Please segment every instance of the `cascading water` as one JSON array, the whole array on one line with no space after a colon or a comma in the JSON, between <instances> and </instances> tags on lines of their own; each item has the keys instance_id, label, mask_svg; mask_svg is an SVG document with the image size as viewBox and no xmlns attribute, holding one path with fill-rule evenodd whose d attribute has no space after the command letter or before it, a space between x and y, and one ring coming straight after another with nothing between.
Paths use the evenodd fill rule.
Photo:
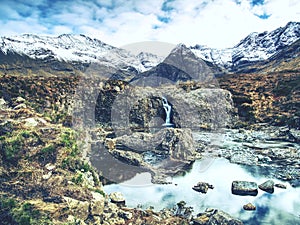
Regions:
<instances>
[{"instance_id":1,"label":"cascading water","mask_svg":"<svg viewBox=\"0 0 300 225\"><path fill-rule=\"evenodd\" d=\"M171 123L171 114L172 106L170 105L165 97L162 97L162 100L164 101L162 101L164 109L166 113L166 118L165 123L161 126L168 127L174 127L174 124Z\"/></svg>"}]
</instances>

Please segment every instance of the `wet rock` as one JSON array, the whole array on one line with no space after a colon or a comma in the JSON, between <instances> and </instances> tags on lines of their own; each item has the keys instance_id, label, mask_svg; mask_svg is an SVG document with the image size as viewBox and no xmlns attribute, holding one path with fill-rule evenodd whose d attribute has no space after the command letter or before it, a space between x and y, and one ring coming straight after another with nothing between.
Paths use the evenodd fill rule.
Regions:
<instances>
[{"instance_id":1,"label":"wet rock","mask_svg":"<svg viewBox=\"0 0 300 225\"><path fill-rule=\"evenodd\" d=\"M279 183L274 185L274 186L278 188L285 189L288 187L284 184Z\"/></svg>"},{"instance_id":2,"label":"wet rock","mask_svg":"<svg viewBox=\"0 0 300 225\"><path fill-rule=\"evenodd\" d=\"M200 192L206 194L209 188L212 189L214 188L213 185L210 184L205 182L198 182L197 185L195 185L192 189L198 192Z\"/></svg>"},{"instance_id":3,"label":"wet rock","mask_svg":"<svg viewBox=\"0 0 300 225\"><path fill-rule=\"evenodd\" d=\"M243 207L244 210L248 210L251 211L256 210L256 206L255 206L251 203L247 203L249 204L245 204Z\"/></svg>"},{"instance_id":4,"label":"wet rock","mask_svg":"<svg viewBox=\"0 0 300 225\"><path fill-rule=\"evenodd\" d=\"M231 163L241 164L250 165L255 165L257 163L258 159L256 156L245 151L237 151L239 152L235 152L231 155L230 160Z\"/></svg>"},{"instance_id":5,"label":"wet rock","mask_svg":"<svg viewBox=\"0 0 300 225\"><path fill-rule=\"evenodd\" d=\"M235 225L243 225L243 222L239 220L232 217L232 216L225 212L220 210L214 209L206 209L205 212L198 214L196 218L194 219L193 220L193 225L218 225L222 224Z\"/></svg>"},{"instance_id":6,"label":"wet rock","mask_svg":"<svg viewBox=\"0 0 300 225\"><path fill-rule=\"evenodd\" d=\"M232 182L232 186L231 188L232 194L239 195L247 195L256 196L258 193L257 187L257 183L253 182L243 181L234 181Z\"/></svg>"},{"instance_id":7,"label":"wet rock","mask_svg":"<svg viewBox=\"0 0 300 225\"><path fill-rule=\"evenodd\" d=\"M119 205L125 205L125 199L123 195L121 194L123 193L118 192L114 192L109 195L109 196L111 200L111 202Z\"/></svg>"},{"instance_id":8,"label":"wet rock","mask_svg":"<svg viewBox=\"0 0 300 225\"><path fill-rule=\"evenodd\" d=\"M260 189L269 193L274 193L274 182L271 180L269 180L263 183L258 186Z\"/></svg>"}]
</instances>

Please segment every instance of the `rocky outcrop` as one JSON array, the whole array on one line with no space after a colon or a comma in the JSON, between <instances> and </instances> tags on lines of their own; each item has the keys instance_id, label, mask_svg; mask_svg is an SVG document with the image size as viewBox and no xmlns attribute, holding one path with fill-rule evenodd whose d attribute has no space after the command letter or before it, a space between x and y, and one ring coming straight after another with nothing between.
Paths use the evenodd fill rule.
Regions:
<instances>
[{"instance_id":1,"label":"rocky outcrop","mask_svg":"<svg viewBox=\"0 0 300 225\"><path fill-rule=\"evenodd\" d=\"M232 194L239 195L247 195L256 196L258 194L257 185L255 182L241 181L234 181L232 182L232 186L231 188Z\"/></svg>"},{"instance_id":2,"label":"rocky outcrop","mask_svg":"<svg viewBox=\"0 0 300 225\"><path fill-rule=\"evenodd\" d=\"M206 209L205 212L198 214L196 218L194 219L193 220L193 224L196 225L217 225L222 224L239 225L243 225L243 222L239 220L234 218L225 212L217 209Z\"/></svg>"},{"instance_id":3,"label":"rocky outcrop","mask_svg":"<svg viewBox=\"0 0 300 225\"><path fill-rule=\"evenodd\" d=\"M107 138L102 149L96 146L92 147L94 152L91 161L94 166L103 173L102 175L108 179L120 182L120 179L128 180L128 175L133 173L133 171L150 171L152 174L152 181L158 183L165 182L164 180L166 176L172 176L185 170L196 159L202 157L196 150L191 129L169 128L164 128L155 133L150 133L138 132L113 138Z\"/></svg>"}]
</instances>

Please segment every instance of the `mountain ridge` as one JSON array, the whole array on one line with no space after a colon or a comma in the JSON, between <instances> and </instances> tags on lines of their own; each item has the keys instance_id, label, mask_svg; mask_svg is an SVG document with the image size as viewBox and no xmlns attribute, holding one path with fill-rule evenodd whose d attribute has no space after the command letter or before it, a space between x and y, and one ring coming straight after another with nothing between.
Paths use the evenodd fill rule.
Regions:
<instances>
[{"instance_id":1,"label":"mountain ridge","mask_svg":"<svg viewBox=\"0 0 300 225\"><path fill-rule=\"evenodd\" d=\"M91 38L82 34L78 35L72 34L64 34L57 36L43 36L28 34L18 36L4 37L0 37L0 63L10 64L5 58L5 56L12 57L12 55L18 58L23 57L27 60L31 59L41 63L54 65L54 69L64 70L64 65L69 64L74 65L76 69L84 70L90 63L100 63L105 66L112 67L116 71L122 71L126 73L133 70L136 75L150 70L161 63L164 59L152 53L142 52L135 55L126 50L109 45L100 40ZM286 26L278 28L272 31L260 33L254 32L248 35L232 48L218 49L207 47L209 46L198 45L187 47L183 44L178 44L175 48L182 48L184 46L200 59L204 60L216 75L229 73L258 71L262 66L260 65L269 62L278 54L300 39L300 22L289 22ZM69 71L69 65L65 66ZM257 63L259 68L255 68Z\"/></svg>"}]
</instances>

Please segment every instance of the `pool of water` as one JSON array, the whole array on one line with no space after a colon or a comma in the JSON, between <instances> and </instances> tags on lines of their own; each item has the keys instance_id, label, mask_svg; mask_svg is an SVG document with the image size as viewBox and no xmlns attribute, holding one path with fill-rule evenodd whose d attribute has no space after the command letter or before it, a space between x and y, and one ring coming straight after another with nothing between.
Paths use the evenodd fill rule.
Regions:
<instances>
[{"instance_id":1,"label":"pool of water","mask_svg":"<svg viewBox=\"0 0 300 225\"><path fill-rule=\"evenodd\" d=\"M230 163L227 159L219 158L212 160L200 160L195 162L191 170L184 175L171 178L171 184L166 185L152 184L150 174L146 173L136 175L134 178L120 184L115 184L104 186L106 193L117 192L122 192L126 199L127 206L132 207L136 207L141 204L144 209L153 206L156 211L166 207L173 208L179 201L184 200L188 206L192 206L195 214L203 211L207 208L218 208L240 219L247 225L268 224L280 225L287 224L300 224L300 188L294 188L287 183L275 179L271 179L276 183L282 183L287 185L287 189L275 188L273 195L260 190L257 196L239 196L231 194L231 185L232 181L237 180L253 181L259 184L267 180L265 168L245 166ZM207 194L203 194L196 192L191 188L200 181L207 182L213 185L215 189L209 189ZM247 211L243 210L243 205L252 202L256 207L256 211Z\"/></svg>"}]
</instances>

